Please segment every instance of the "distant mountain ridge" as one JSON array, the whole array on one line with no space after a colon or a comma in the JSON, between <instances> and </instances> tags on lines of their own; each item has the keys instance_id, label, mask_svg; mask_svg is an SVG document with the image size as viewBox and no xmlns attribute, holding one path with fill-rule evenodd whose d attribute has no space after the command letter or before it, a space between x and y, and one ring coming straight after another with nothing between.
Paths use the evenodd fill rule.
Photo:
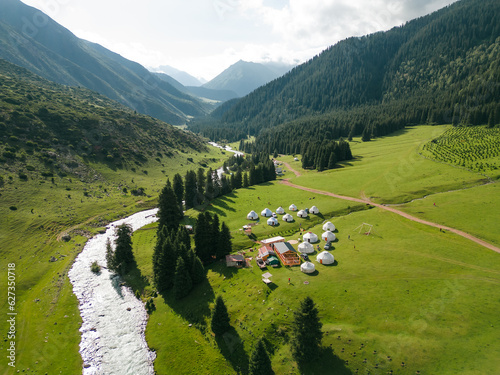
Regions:
<instances>
[{"instance_id":1,"label":"distant mountain ridge","mask_svg":"<svg viewBox=\"0 0 500 375\"><path fill-rule=\"evenodd\" d=\"M243 97L259 87L279 77L294 67L290 65L268 65L240 60L229 67L217 76L201 87L219 90L226 90L235 92L238 96Z\"/></svg>"},{"instance_id":2,"label":"distant mountain ridge","mask_svg":"<svg viewBox=\"0 0 500 375\"><path fill-rule=\"evenodd\" d=\"M199 79L186 72L170 66L168 65L162 65L157 68L152 70L153 72L166 74L170 76L180 83L184 86L193 86L197 87L203 85L206 81L203 82Z\"/></svg>"},{"instance_id":3,"label":"distant mountain ridge","mask_svg":"<svg viewBox=\"0 0 500 375\"><path fill-rule=\"evenodd\" d=\"M361 37L352 37L337 43L310 60L237 101L233 101L216 109L207 120L194 122L190 128L214 140L238 141L250 135L257 136L256 145L267 147L266 151L288 152L286 146L290 139L311 138L317 141L362 135L368 140L372 137L388 134L409 124L439 124L448 123L468 125L485 124L494 125L500 123L500 40L500 2L493 0L461 0L431 14L408 22L403 26Z\"/></svg>"},{"instance_id":4,"label":"distant mountain ridge","mask_svg":"<svg viewBox=\"0 0 500 375\"><path fill-rule=\"evenodd\" d=\"M1 0L0 5L0 57L34 72L57 83L74 86L83 86L107 96L137 111L174 124L185 124L188 118L203 115L209 110L202 102L180 91L168 83L159 79L139 64L131 61L97 44L80 39L40 11L24 4L18 0Z\"/></svg>"}]
</instances>

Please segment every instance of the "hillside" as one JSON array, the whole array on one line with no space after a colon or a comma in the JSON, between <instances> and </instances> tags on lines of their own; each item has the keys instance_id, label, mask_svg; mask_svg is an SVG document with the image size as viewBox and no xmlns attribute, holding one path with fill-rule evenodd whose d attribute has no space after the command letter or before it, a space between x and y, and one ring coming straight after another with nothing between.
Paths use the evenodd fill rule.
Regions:
<instances>
[{"instance_id":1,"label":"hillside","mask_svg":"<svg viewBox=\"0 0 500 375\"><path fill-rule=\"evenodd\" d=\"M187 117L203 115L208 110L200 101L178 90L168 83L157 78L142 66L123 57L97 44L80 39L37 9L28 6L17 0L5 0L0 3L0 57L28 69L37 74L55 82L72 86L83 86L100 93L137 111L173 124L185 124Z\"/></svg>"},{"instance_id":2,"label":"hillside","mask_svg":"<svg viewBox=\"0 0 500 375\"><path fill-rule=\"evenodd\" d=\"M500 4L496 1L463 0L427 16L411 21L400 27L359 38L350 38L340 42L285 75L256 90L233 105L215 112L214 118L204 124L198 123L192 129L211 137L222 132L215 128L221 127L226 138L233 141L249 135L257 135L266 129L284 124L282 128L268 133L267 138L287 142L283 136L298 138L300 129L321 134L329 133L332 137L360 135L365 131L367 138L389 133L407 124L424 123L484 124L489 122L494 125L500 123L500 111L497 99L500 95L500 27L496 21L500 15ZM265 138L257 142L272 150L276 148L281 152L286 152L281 145L269 145Z\"/></svg>"},{"instance_id":3,"label":"hillside","mask_svg":"<svg viewBox=\"0 0 500 375\"><path fill-rule=\"evenodd\" d=\"M169 157L180 151L205 151L206 147L198 137L148 116L138 114L126 107L87 89L64 86L53 83L0 58L0 82L2 89L0 96L0 147L2 151L0 161L9 169L18 170L20 176L30 172L26 160L37 161L43 165L46 173L53 174L75 174L83 180L93 177L93 172L89 167L89 163L101 162L116 168L135 168L151 158L159 158Z\"/></svg>"},{"instance_id":4,"label":"hillside","mask_svg":"<svg viewBox=\"0 0 500 375\"><path fill-rule=\"evenodd\" d=\"M198 87L207 81L202 82L202 81L186 72L167 65L162 65L152 71L163 73L169 75L184 86L194 86Z\"/></svg>"},{"instance_id":5,"label":"hillside","mask_svg":"<svg viewBox=\"0 0 500 375\"><path fill-rule=\"evenodd\" d=\"M260 63L248 62L241 60L232 65L210 81L204 84L202 87L211 89L222 90L227 90L235 92L237 96L242 97L248 94L257 88L284 74L291 69L291 66L268 66Z\"/></svg>"}]
</instances>

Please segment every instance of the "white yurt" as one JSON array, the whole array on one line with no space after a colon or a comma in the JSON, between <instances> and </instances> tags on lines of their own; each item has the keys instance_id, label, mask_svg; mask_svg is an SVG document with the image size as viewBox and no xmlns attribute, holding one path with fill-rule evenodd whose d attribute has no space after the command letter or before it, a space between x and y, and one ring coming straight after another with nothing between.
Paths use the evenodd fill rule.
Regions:
<instances>
[{"instance_id":1,"label":"white yurt","mask_svg":"<svg viewBox=\"0 0 500 375\"><path fill-rule=\"evenodd\" d=\"M247 218L249 220L257 220L258 218L258 214L254 211L252 209L252 211L248 213Z\"/></svg>"},{"instance_id":2,"label":"white yurt","mask_svg":"<svg viewBox=\"0 0 500 375\"><path fill-rule=\"evenodd\" d=\"M277 218L272 217L267 220L267 224L271 226L275 226L279 224Z\"/></svg>"},{"instance_id":3,"label":"white yurt","mask_svg":"<svg viewBox=\"0 0 500 375\"><path fill-rule=\"evenodd\" d=\"M318 236L315 234L311 232L309 232L303 235L303 242L315 243L318 242Z\"/></svg>"},{"instance_id":4,"label":"white yurt","mask_svg":"<svg viewBox=\"0 0 500 375\"><path fill-rule=\"evenodd\" d=\"M272 212L269 208L265 208L261 213L261 216L267 217L271 217L272 216Z\"/></svg>"},{"instance_id":5,"label":"white yurt","mask_svg":"<svg viewBox=\"0 0 500 375\"><path fill-rule=\"evenodd\" d=\"M303 242L298 245L298 251L301 253L306 254L310 254L314 252L314 247L311 243L307 242Z\"/></svg>"},{"instance_id":6,"label":"white yurt","mask_svg":"<svg viewBox=\"0 0 500 375\"><path fill-rule=\"evenodd\" d=\"M324 251L319 254L318 255L316 259L318 263L323 264L333 264L335 260L334 261L334 256L330 253L326 251Z\"/></svg>"},{"instance_id":7,"label":"white yurt","mask_svg":"<svg viewBox=\"0 0 500 375\"><path fill-rule=\"evenodd\" d=\"M297 214L298 217L303 218L307 218L308 216L307 212L304 210L300 210Z\"/></svg>"},{"instance_id":8,"label":"white yurt","mask_svg":"<svg viewBox=\"0 0 500 375\"><path fill-rule=\"evenodd\" d=\"M289 214L285 214L282 218L283 221L288 222L293 222L294 220L293 216Z\"/></svg>"},{"instance_id":9,"label":"white yurt","mask_svg":"<svg viewBox=\"0 0 500 375\"><path fill-rule=\"evenodd\" d=\"M325 223L324 224L322 228L325 231L331 231L331 232L335 231L336 228L334 224L329 221Z\"/></svg>"},{"instance_id":10,"label":"white yurt","mask_svg":"<svg viewBox=\"0 0 500 375\"><path fill-rule=\"evenodd\" d=\"M335 234L330 231L325 231L322 235L322 239L327 242L331 242L335 241L336 237Z\"/></svg>"},{"instance_id":11,"label":"white yurt","mask_svg":"<svg viewBox=\"0 0 500 375\"><path fill-rule=\"evenodd\" d=\"M313 263L309 262L304 262L301 266L301 271L307 274L309 274L315 272L315 267Z\"/></svg>"},{"instance_id":12,"label":"white yurt","mask_svg":"<svg viewBox=\"0 0 500 375\"><path fill-rule=\"evenodd\" d=\"M313 214L319 214L319 210L316 206L312 206L309 210L310 213Z\"/></svg>"},{"instance_id":13,"label":"white yurt","mask_svg":"<svg viewBox=\"0 0 500 375\"><path fill-rule=\"evenodd\" d=\"M296 211L298 210L297 206L296 206L293 204L289 206L289 210L292 211Z\"/></svg>"},{"instance_id":14,"label":"white yurt","mask_svg":"<svg viewBox=\"0 0 500 375\"><path fill-rule=\"evenodd\" d=\"M280 207L276 209L276 213L281 215L284 214L285 214L285 212L284 208L280 206Z\"/></svg>"}]
</instances>

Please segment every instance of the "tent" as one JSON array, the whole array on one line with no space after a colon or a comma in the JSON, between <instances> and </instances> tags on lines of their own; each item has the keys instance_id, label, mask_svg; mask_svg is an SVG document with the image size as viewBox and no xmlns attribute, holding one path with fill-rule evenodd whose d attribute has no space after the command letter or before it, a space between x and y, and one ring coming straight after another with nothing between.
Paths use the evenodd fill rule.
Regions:
<instances>
[{"instance_id":1,"label":"tent","mask_svg":"<svg viewBox=\"0 0 500 375\"><path fill-rule=\"evenodd\" d=\"M265 208L261 213L262 216L266 217L270 217L272 216L272 212L269 208Z\"/></svg>"},{"instance_id":2,"label":"tent","mask_svg":"<svg viewBox=\"0 0 500 375\"><path fill-rule=\"evenodd\" d=\"M284 208L280 206L280 207L276 209L276 213L281 215L284 214L285 214L285 212Z\"/></svg>"},{"instance_id":3,"label":"tent","mask_svg":"<svg viewBox=\"0 0 500 375\"><path fill-rule=\"evenodd\" d=\"M279 225L278 219L273 217L272 217L267 220L267 224L271 226L275 226Z\"/></svg>"},{"instance_id":4,"label":"tent","mask_svg":"<svg viewBox=\"0 0 500 375\"><path fill-rule=\"evenodd\" d=\"M305 242L314 243L318 242L318 236L315 234L311 232L309 232L303 235L303 241Z\"/></svg>"},{"instance_id":5,"label":"tent","mask_svg":"<svg viewBox=\"0 0 500 375\"><path fill-rule=\"evenodd\" d=\"M336 228L334 224L329 221L325 223L324 224L322 228L325 231L331 231L331 232L335 231Z\"/></svg>"},{"instance_id":6,"label":"tent","mask_svg":"<svg viewBox=\"0 0 500 375\"><path fill-rule=\"evenodd\" d=\"M249 220L257 220L258 218L258 214L254 211L252 209L252 211L248 213L247 218Z\"/></svg>"},{"instance_id":7,"label":"tent","mask_svg":"<svg viewBox=\"0 0 500 375\"><path fill-rule=\"evenodd\" d=\"M309 210L310 213L313 214L319 214L319 210L316 206L312 206Z\"/></svg>"},{"instance_id":8,"label":"tent","mask_svg":"<svg viewBox=\"0 0 500 375\"><path fill-rule=\"evenodd\" d=\"M314 247L311 243L307 242L303 242L298 245L298 250L300 253L309 254L313 253L314 251Z\"/></svg>"},{"instance_id":9,"label":"tent","mask_svg":"<svg viewBox=\"0 0 500 375\"><path fill-rule=\"evenodd\" d=\"M322 239L327 242L332 242L336 240L336 238L335 234L330 231L325 231L322 235Z\"/></svg>"},{"instance_id":10,"label":"tent","mask_svg":"<svg viewBox=\"0 0 500 375\"><path fill-rule=\"evenodd\" d=\"M270 272L265 272L267 273L262 274L262 281L267 284L270 284L271 282L270 277L272 277L272 274L268 273Z\"/></svg>"},{"instance_id":11,"label":"tent","mask_svg":"<svg viewBox=\"0 0 500 375\"><path fill-rule=\"evenodd\" d=\"M313 273L315 271L315 267L313 263L309 262L304 262L301 266L301 271L307 274Z\"/></svg>"},{"instance_id":12,"label":"tent","mask_svg":"<svg viewBox=\"0 0 500 375\"><path fill-rule=\"evenodd\" d=\"M267 259L267 263L271 266L278 266L280 263L279 259L277 257L273 256L269 256Z\"/></svg>"},{"instance_id":13,"label":"tent","mask_svg":"<svg viewBox=\"0 0 500 375\"><path fill-rule=\"evenodd\" d=\"M293 216L289 214L285 214L282 218L283 221L289 222L293 222L294 220Z\"/></svg>"},{"instance_id":14,"label":"tent","mask_svg":"<svg viewBox=\"0 0 500 375\"><path fill-rule=\"evenodd\" d=\"M304 210L300 210L297 214L297 216L302 218L306 218L308 217L308 213Z\"/></svg>"},{"instance_id":15,"label":"tent","mask_svg":"<svg viewBox=\"0 0 500 375\"><path fill-rule=\"evenodd\" d=\"M292 211L296 211L298 210L297 206L296 206L293 204L289 206L289 210Z\"/></svg>"},{"instance_id":16,"label":"tent","mask_svg":"<svg viewBox=\"0 0 500 375\"><path fill-rule=\"evenodd\" d=\"M330 253L326 251L324 251L319 254L318 255L316 259L320 264L333 264L335 260L334 261L334 256Z\"/></svg>"}]
</instances>

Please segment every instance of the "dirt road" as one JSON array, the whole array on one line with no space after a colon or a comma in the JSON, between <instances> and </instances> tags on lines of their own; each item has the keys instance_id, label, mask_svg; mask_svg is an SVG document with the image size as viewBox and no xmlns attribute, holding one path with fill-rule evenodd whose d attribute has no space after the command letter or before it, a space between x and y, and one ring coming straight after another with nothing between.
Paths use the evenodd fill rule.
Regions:
<instances>
[{"instance_id":1,"label":"dirt road","mask_svg":"<svg viewBox=\"0 0 500 375\"><path fill-rule=\"evenodd\" d=\"M374 206L384 210L389 211L413 221L416 222L443 230L451 232L470 240L495 252L500 253L500 248L493 245L470 234L460 230L425 220L419 218L391 207L380 204L374 203L367 199L363 199L340 195L320 190L309 188L291 183L291 182L287 179L281 181L281 183L291 187L318 194L330 196L336 198ZM300 173L296 171L287 163L283 162L286 167L298 177Z\"/></svg>"}]
</instances>

